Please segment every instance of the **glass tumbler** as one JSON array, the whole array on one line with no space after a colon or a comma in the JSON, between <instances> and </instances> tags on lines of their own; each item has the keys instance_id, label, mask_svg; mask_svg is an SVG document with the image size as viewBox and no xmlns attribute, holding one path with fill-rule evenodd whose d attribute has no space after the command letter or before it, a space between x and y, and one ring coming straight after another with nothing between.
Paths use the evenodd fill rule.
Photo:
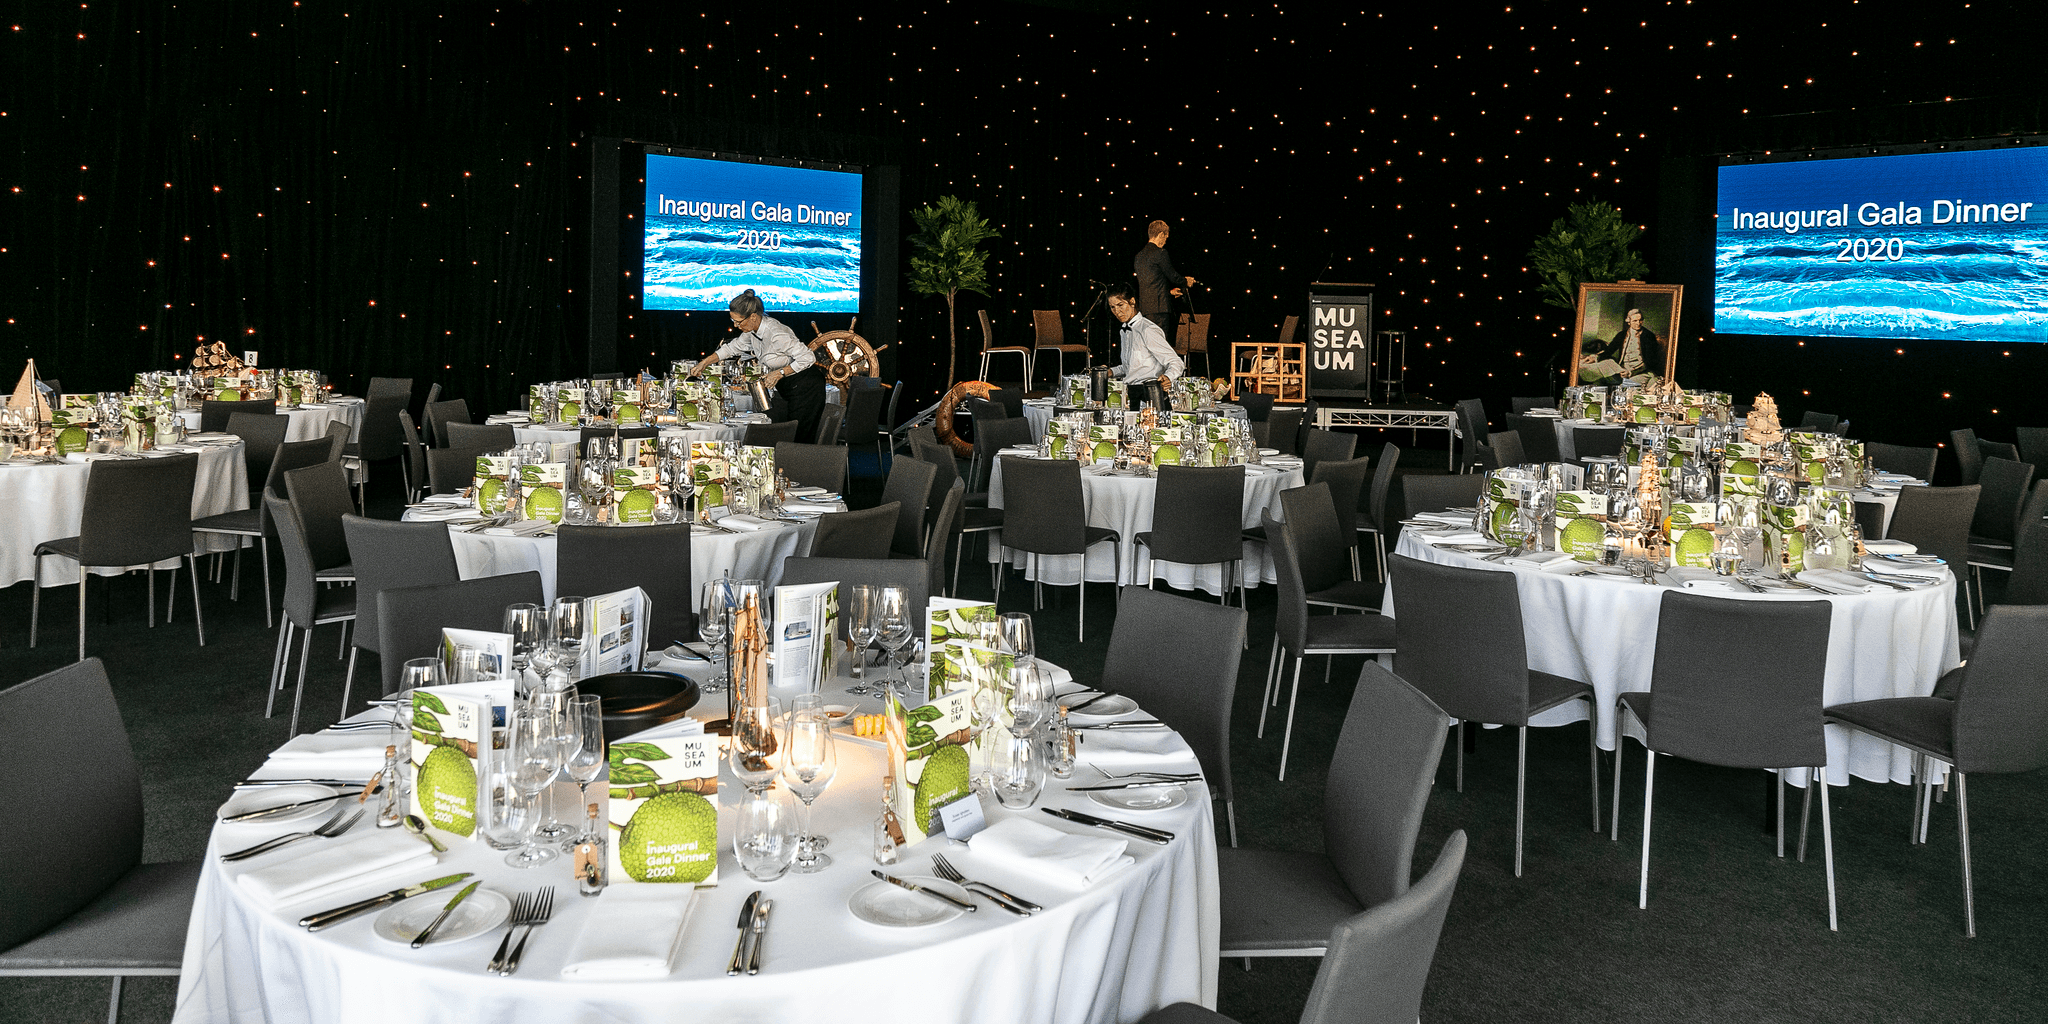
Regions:
<instances>
[{"instance_id":1,"label":"glass tumbler","mask_svg":"<svg viewBox=\"0 0 2048 1024\"><path fill-rule=\"evenodd\" d=\"M786 794L775 788L746 791L736 811L733 841L735 854L748 878L758 882L768 882L781 878L790 868L796 856L798 839L795 824L795 816Z\"/></svg>"}]
</instances>

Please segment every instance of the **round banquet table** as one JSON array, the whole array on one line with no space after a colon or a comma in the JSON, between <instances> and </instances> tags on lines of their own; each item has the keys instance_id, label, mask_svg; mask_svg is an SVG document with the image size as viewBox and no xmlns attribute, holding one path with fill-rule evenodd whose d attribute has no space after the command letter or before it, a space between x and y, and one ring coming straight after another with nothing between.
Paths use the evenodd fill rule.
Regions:
<instances>
[{"instance_id":1,"label":"round banquet table","mask_svg":"<svg viewBox=\"0 0 2048 1024\"><path fill-rule=\"evenodd\" d=\"M348 396L337 396L327 402L310 405L278 407L277 412L290 418L285 441L301 441L325 436L332 422L343 422L349 424L351 441L359 440L364 406L364 399ZM181 414L188 430L197 431L200 425L200 410L185 410Z\"/></svg>"},{"instance_id":2,"label":"round banquet table","mask_svg":"<svg viewBox=\"0 0 2048 1024\"><path fill-rule=\"evenodd\" d=\"M491 423L508 423L514 427L515 442L520 444L547 443L551 444L576 443L580 440L580 428L573 424L553 424L531 425L522 420L501 416L492 416L487 421ZM691 442L726 441L740 441L744 436L745 424L692 423L685 427L663 426L659 435L664 438L679 438Z\"/></svg>"},{"instance_id":3,"label":"round banquet table","mask_svg":"<svg viewBox=\"0 0 2048 1024\"><path fill-rule=\"evenodd\" d=\"M679 914L691 896L683 886L618 886L595 898L578 898L564 857L532 870L516 870L482 844L449 836L436 865L369 875L330 891L272 907L236 879L289 853L224 865L217 856L305 825L216 824L190 919L174 1020L181 1023L286 1020L322 1024L497 1020L581 1022L774 1021L898 1024L906 1019L984 1024L1062 1024L1129 1021L1172 1001L1215 1003L1219 924L1213 811L1205 785L1189 785L1182 807L1144 812L1107 810L1062 787L1094 781L1086 743L1073 779L1052 781L1031 810L1012 811L983 800L990 824L1016 814L1066 833L1115 837L1119 834L1054 819L1038 807L1085 809L1175 833L1165 846L1131 840L1126 851L1135 861L1080 889L980 860L973 848L935 838L905 849L890 874L932 875L931 854L942 853L962 871L1045 907L1030 917L1016 917L978 900L979 910L929 927L899 929L866 924L848 912L849 895L871 882L870 838L884 749L837 730L837 777L814 806L813 828L830 839L831 866L759 884L746 877L733 856L730 838L738 786L722 767L719 885L699 889L664 978L573 982L560 976L575 938L623 888L642 890L625 898L673 899ZM515 977L492 977L483 970L505 929L417 950L374 936L374 911L313 934L296 926L299 917L412 883L461 871L506 896L543 886L556 888L553 919L534 933ZM774 902L759 976L726 976L738 911L755 889ZM1156 771L1198 771L1192 754L1175 734L1147 733L1158 738ZM832 698L871 713L879 703L843 695ZM443 902L461 887L450 886L412 902ZM293 777L273 762L255 777ZM368 730L365 741L382 744L383 730ZM359 827L335 843L358 842Z\"/></svg>"},{"instance_id":4,"label":"round banquet table","mask_svg":"<svg viewBox=\"0 0 2048 1024\"><path fill-rule=\"evenodd\" d=\"M1022 404L1023 414L1029 424L1034 441L1042 437L1047 425L1054 414L1055 404L1051 398L1027 399ZM1212 410L1205 411L1219 412L1237 419L1248 419L1247 409L1240 405L1226 403L1218 405Z\"/></svg>"},{"instance_id":5,"label":"round banquet table","mask_svg":"<svg viewBox=\"0 0 2048 1024\"><path fill-rule=\"evenodd\" d=\"M693 581L714 580L728 574L735 579L762 579L772 586L779 582L784 558L807 553L816 530L815 518L801 523L779 523L754 532L730 532L702 526L693 531L691 569ZM551 534L544 536L497 535L470 531L467 526L451 525L450 534L460 575L464 580L529 571L540 572L547 601L556 598L556 538ZM430 518L411 508L404 514L407 522ZM844 506L820 505L829 510L841 510Z\"/></svg>"},{"instance_id":6,"label":"round banquet table","mask_svg":"<svg viewBox=\"0 0 2048 1024\"><path fill-rule=\"evenodd\" d=\"M1403 530L1396 549L1399 554L1442 564L1513 571L1517 578L1530 668L1591 683L1596 690L1598 743L1606 750L1616 747L1614 706L1618 693L1650 690L1661 598L1669 587L1487 563L1477 556L1428 544L1410 530ZM1764 594L1714 594L1718 599L1748 601L1826 600L1833 606L1822 704L1930 694L1941 674L1959 663L1954 576L1941 583L1904 592L1889 589L1858 596L1807 591L1774 591ZM1911 756L1907 750L1862 732L1827 726L1828 778L1833 785L1847 785L1849 775L1873 781L1908 782ZM1585 719L1582 702L1573 701L1533 719L1531 725L1559 725ZM1382 613L1396 615L1395 588L1389 583Z\"/></svg>"},{"instance_id":7,"label":"round banquet table","mask_svg":"<svg viewBox=\"0 0 2048 1024\"><path fill-rule=\"evenodd\" d=\"M1133 541L1136 534L1152 530L1158 478L1110 472L1106 463L1083 467L1081 475L1088 525L1116 530L1121 538L1119 561L1108 544L1093 545L1083 556L1042 556L1032 572L1030 554L991 545L991 562L1008 561L1027 574L1026 578L1054 585L1074 585L1083 581L1144 585L1155 569L1148 552ZM1297 463L1284 470L1270 466L1247 466L1241 527L1260 526L1260 517L1281 490L1303 485L1303 474ZM1227 566L1216 564L1198 566L1160 561L1158 576L1173 588L1223 595ZM1247 539L1244 543L1243 582L1248 588L1278 580L1264 543ZM1012 452L999 455L990 478L989 507L1003 508L1002 465L1005 459L1036 457Z\"/></svg>"},{"instance_id":8,"label":"round banquet table","mask_svg":"<svg viewBox=\"0 0 2048 1024\"><path fill-rule=\"evenodd\" d=\"M7 526L0 530L0 587L31 579L35 572L34 548L42 542L80 535L86 486L93 463L67 461L61 465L33 463L20 459L0 465L0 510L5 510ZM199 460L191 508L193 520L250 507L244 445L230 436L221 434L216 441L178 446L196 450ZM45 558L40 585L48 587L78 583L77 565L67 558ZM243 538L219 534L194 534L197 552L232 551ZM92 571L99 575L120 575L125 568L99 568ZM181 561L174 559L155 565L164 569L175 568Z\"/></svg>"}]
</instances>

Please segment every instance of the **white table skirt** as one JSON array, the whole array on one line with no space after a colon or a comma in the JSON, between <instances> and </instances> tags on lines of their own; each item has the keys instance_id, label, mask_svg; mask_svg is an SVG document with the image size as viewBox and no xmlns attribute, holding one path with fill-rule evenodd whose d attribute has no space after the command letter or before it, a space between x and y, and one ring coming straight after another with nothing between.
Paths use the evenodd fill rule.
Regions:
<instances>
[{"instance_id":1,"label":"white table skirt","mask_svg":"<svg viewBox=\"0 0 2048 1024\"><path fill-rule=\"evenodd\" d=\"M93 463L0 467L0 512L8 522L0 532L0 584L8 587L35 576L34 550L38 543L80 535L87 479ZM191 509L192 518L197 519L250 507L243 444L201 448ZM60 557L45 558L40 584L47 587L78 583L77 563ZM217 534L195 534L195 550L204 553L233 550L240 538ZM93 570L97 575L120 575L124 569L106 568ZM156 568L174 568L178 559L158 563Z\"/></svg>"},{"instance_id":2,"label":"white table skirt","mask_svg":"<svg viewBox=\"0 0 2048 1024\"><path fill-rule=\"evenodd\" d=\"M285 441L301 441L325 436L331 423L339 421L350 424L350 441L359 440L364 406L361 398L341 396L324 403L307 406L287 406L278 411L289 418ZM181 414L188 430L196 431L200 428L200 410L185 410Z\"/></svg>"},{"instance_id":3,"label":"white table skirt","mask_svg":"<svg viewBox=\"0 0 2048 1024\"><path fill-rule=\"evenodd\" d=\"M1022 407L1024 415L1030 426L1032 437L1034 441L1042 437L1054 411L1054 403L1049 399L1030 399L1023 402ZM1215 410L1233 418L1248 419L1248 411L1240 405L1226 403L1217 406Z\"/></svg>"},{"instance_id":4,"label":"white table skirt","mask_svg":"<svg viewBox=\"0 0 2048 1024\"><path fill-rule=\"evenodd\" d=\"M1006 1024L1133 1021L1156 1007L1181 1000L1215 1005L1219 923L1213 808L1204 786L1189 786L1187 805L1160 813L1109 812L1052 781L1038 805L1092 810L1170 830L1178 837L1166 846L1130 842L1137 863L1081 891L978 864L973 851L935 839L905 850L895 875L930 874L930 854L943 851L961 870L1042 904L1044 912L1020 918L987 906L938 926L902 930L866 925L847 912L848 895L871 881L869 847L883 749L840 735L837 779L815 805L814 828L831 839L833 863L822 872L755 884L742 873L731 852L732 805L739 790L727 770L721 791L720 885L701 890L666 979L651 981L566 982L559 975L573 938L608 897L578 898L564 858L536 869L517 871L481 844L453 838L437 867L364 881L359 891L267 911L232 881L246 865L221 863L216 855L302 826L215 825L190 922L174 1020L182 1024L287 1021L323 1024L506 1020L563 1022L792 1021L897 1024L906 1019ZM552 922L536 932L513 979L482 972L503 929L466 941L414 950L374 937L371 913L315 934L295 926L301 916L422 879L467 870L502 894L552 884L558 893ZM726 977L739 905L757 888L776 901L759 976ZM991 823L1014 813L1068 832L1113 836L1029 810L1011 811L985 800ZM1094 777L1084 766L1074 780Z\"/></svg>"},{"instance_id":5,"label":"white table skirt","mask_svg":"<svg viewBox=\"0 0 2048 1024\"><path fill-rule=\"evenodd\" d=\"M751 533L700 534L692 537L691 579L699 582L719 578L729 572L733 579L764 579L772 586L779 582L783 561L789 556L807 553L817 527L814 520L799 524L789 524ZM457 526L450 533L460 574L463 580L531 571L540 572L547 601L556 598L556 538L500 536L466 532Z\"/></svg>"},{"instance_id":6,"label":"white table skirt","mask_svg":"<svg viewBox=\"0 0 2048 1024\"><path fill-rule=\"evenodd\" d=\"M1093 545L1084 556L1045 556L1037 558L1034 572L1030 554L1001 547L999 532L990 549L991 562L1007 561L1026 572L1026 578L1056 585L1074 585L1082 581L1144 585L1156 570L1147 550L1134 543L1135 535L1152 529L1158 479L1100 474L1087 467L1081 473L1088 525L1116 530L1121 535L1121 560L1113 556L1111 544ZM1255 527L1281 490L1302 486L1303 478L1300 468L1281 471L1248 466L1241 527ZM1214 564L1198 566L1160 561L1155 565L1159 578L1177 590L1199 590L1221 596L1228 566ZM1247 540L1244 544L1243 582L1249 589L1262 583L1277 583L1277 575L1264 543ZM990 508L1002 508L1002 465L1005 457L998 457L990 479Z\"/></svg>"},{"instance_id":7,"label":"white table skirt","mask_svg":"<svg viewBox=\"0 0 2048 1024\"><path fill-rule=\"evenodd\" d=\"M1597 695L1598 741L1603 749L1615 749L1614 702L1621 692L1650 691L1661 598L1668 588L1516 568L1530 668L1592 683ZM1823 695L1823 704L1929 694L1942 673L1960 663L1953 577L1938 586L1847 597L1814 593L1717 595L1720 599L1756 601L1827 600L1833 607ZM1847 785L1849 775L1873 781L1908 781L1910 752L1865 733L1830 725L1826 731L1830 784ZM1400 554L1442 564L1498 568L1471 555L1435 547L1404 530L1396 548ZM1584 704L1574 701L1531 720L1532 725L1549 726L1584 720ZM1382 610L1397 615L1394 590L1390 583Z\"/></svg>"}]
</instances>

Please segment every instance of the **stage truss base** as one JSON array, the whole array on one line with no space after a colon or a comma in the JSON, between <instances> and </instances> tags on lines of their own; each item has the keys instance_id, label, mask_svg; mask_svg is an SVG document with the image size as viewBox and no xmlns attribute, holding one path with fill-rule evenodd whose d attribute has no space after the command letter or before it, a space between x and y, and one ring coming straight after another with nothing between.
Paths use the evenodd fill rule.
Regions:
<instances>
[{"instance_id":1,"label":"stage truss base","mask_svg":"<svg viewBox=\"0 0 2048 1024\"><path fill-rule=\"evenodd\" d=\"M1315 426L1325 429L1338 426L1351 427L1402 428L1411 429L1411 436L1421 429L1442 430L1448 435L1447 468L1455 468L1456 439L1460 436L1455 409L1426 409L1387 407L1342 407L1318 404Z\"/></svg>"}]
</instances>

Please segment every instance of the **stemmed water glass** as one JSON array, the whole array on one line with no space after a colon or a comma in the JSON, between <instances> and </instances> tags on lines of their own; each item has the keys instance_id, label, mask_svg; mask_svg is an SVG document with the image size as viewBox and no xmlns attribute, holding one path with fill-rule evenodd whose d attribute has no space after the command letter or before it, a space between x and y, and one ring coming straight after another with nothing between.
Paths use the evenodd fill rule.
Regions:
<instances>
[{"instance_id":1,"label":"stemmed water glass","mask_svg":"<svg viewBox=\"0 0 2048 1024\"><path fill-rule=\"evenodd\" d=\"M1027 613L1013 612L1001 614L999 621L1002 649L1022 660L1035 658L1035 642L1031 615Z\"/></svg>"},{"instance_id":2,"label":"stemmed water glass","mask_svg":"<svg viewBox=\"0 0 2048 1024\"><path fill-rule=\"evenodd\" d=\"M602 716L602 697L594 695L577 695L569 701L565 717L565 734L571 737L565 747L563 770L577 783L579 795L575 805L583 806L588 798L584 791L605 769L607 761ZM565 842L563 852L570 852L575 842L573 838Z\"/></svg>"},{"instance_id":3,"label":"stemmed water glass","mask_svg":"<svg viewBox=\"0 0 2048 1024\"><path fill-rule=\"evenodd\" d=\"M888 654L887 662L893 668L895 659L902 650L914 642L915 630L911 617L907 589L899 586L884 586L880 590L875 612L877 626L876 639ZM888 685L902 685L906 693L910 684L899 668L896 679Z\"/></svg>"},{"instance_id":4,"label":"stemmed water glass","mask_svg":"<svg viewBox=\"0 0 2048 1024\"><path fill-rule=\"evenodd\" d=\"M566 767L569 759L577 750L580 740L577 724L571 714L572 703L578 695L574 686L562 690L542 689L531 695L525 706L542 717L546 734L553 742L556 750L554 761L558 769ZM545 820L537 832L550 838L574 835L575 826L561 820L553 797L554 791L550 789L545 792L549 798L544 805Z\"/></svg>"},{"instance_id":5,"label":"stemmed water glass","mask_svg":"<svg viewBox=\"0 0 2048 1024\"><path fill-rule=\"evenodd\" d=\"M476 805L478 827L487 843L495 850L510 851L505 861L515 867L531 867L527 860L530 837L538 819L538 799L527 794L518 786L510 744L503 750L493 750L488 742L479 745L478 786ZM549 849L539 862L545 862L554 852Z\"/></svg>"},{"instance_id":6,"label":"stemmed water glass","mask_svg":"<svg viewBox=\"0 0 2048 1024\"><path fill-rule=\"evenodd\" d=\"M730 661L721 658L720 645L727 641L730 625L727 592L723 580L705 582L701 589L699 612L697 622L700 640L705 643L715 669L720 661ZM725 671L718 672L700 688L706 694L723 692L726 687L724 678L730 667L727 663Z\"/></svg>"},{"instance_id":7,"label":"stemmed water glass","mask_svg":"<svg viewBox=\"0 0 2048 1024\"><path fill-rule=\"evenodd\" d=\"M854 647L852 674L855 679L864 679L864 665L867 648L876 641L879 627L876 615L878 604L875 587L865 584L855 584L848 587L842 613L847 616L848 632ZM865 696L880 696L883 691L864 682L847 687L847 692Z\"/></svg>"},{"instance_id":8,"label":"stemmed water glass","mask_svg":"<svg viewBox=\"0 0 2048 1024\"><path fill-rule=\"evenodd\" d=\"M530 603L514 603L504 609L504 631L510 635L512 643L511 662L520 696L524 696L532 688L526 672L547 642L547 623L540 606Z\"/></svg>"},{"instance_id":9,"label":"stemmed water glass","mask_svg":"<svg viewBox=\"0 0 2048 1024\"><path fill-rule=\"evenodd\" d=\"M552 861L557 855L555 849L533 842L534 827L541 816L538 805L540 797L554 781L561 766L561 747L550 709L543 703L533 702L514 708L507 753L510 782L530 810L522 816L525 826L519 830L525 840L519 849L505 859L515 868L529 868Z\"/></svg>"},{"instance_id":10,"label":"stemmed water glass","mask_svg":"<svg viewBox=\"0 0 2048 1024\"><path fill-rule=\"evenodd\" d=\"M769 786L780 772L782 747L775 731L782 712L780 701L769 697L764 705L744 706L735 709L727 755L735 778L750 790L762 790Z\"/></svg>"},{"instance_id":11,"label":"stemmed water glass","mask_svg":"<svg viewBox=\"0 0 2048 1024\"><path fill-rule=\"evenodd\" d=\"M1009 729L1018 736L1028 736L1051 717L1053 705L1050 681L1030 660L1019 660L1013 664L1008 681L1008 703L1011 716Z\"/></svg>"},{"instance_id":12,"label":"stemmed water glass","mask_svg":"<svg viewBox=\"0 0 2048 1024\"><path fill-rule=\"evenodd\" d=\"M564 669L572 680L578 671L581 659L585 627L585 598L578 596L557 597L550 609L549 652L552 665Z\"/></svg>"},{"instance_id":13,"label":"stemmed water glass","mask_svg":"<svg viewBox=\"0 0 2048 1024\"><path fill-rule=\"evenodd\" d=\"M837 761L831 722L824 713L821 694L804 694L796 698L786 728L782 760L782 776L800 801L797 859L793 869L799 873L814 873L831 864L831 858L821 852L823 838L809 833L811 804L827 787L836 773Z\"/></svg>"}]
</instances>

